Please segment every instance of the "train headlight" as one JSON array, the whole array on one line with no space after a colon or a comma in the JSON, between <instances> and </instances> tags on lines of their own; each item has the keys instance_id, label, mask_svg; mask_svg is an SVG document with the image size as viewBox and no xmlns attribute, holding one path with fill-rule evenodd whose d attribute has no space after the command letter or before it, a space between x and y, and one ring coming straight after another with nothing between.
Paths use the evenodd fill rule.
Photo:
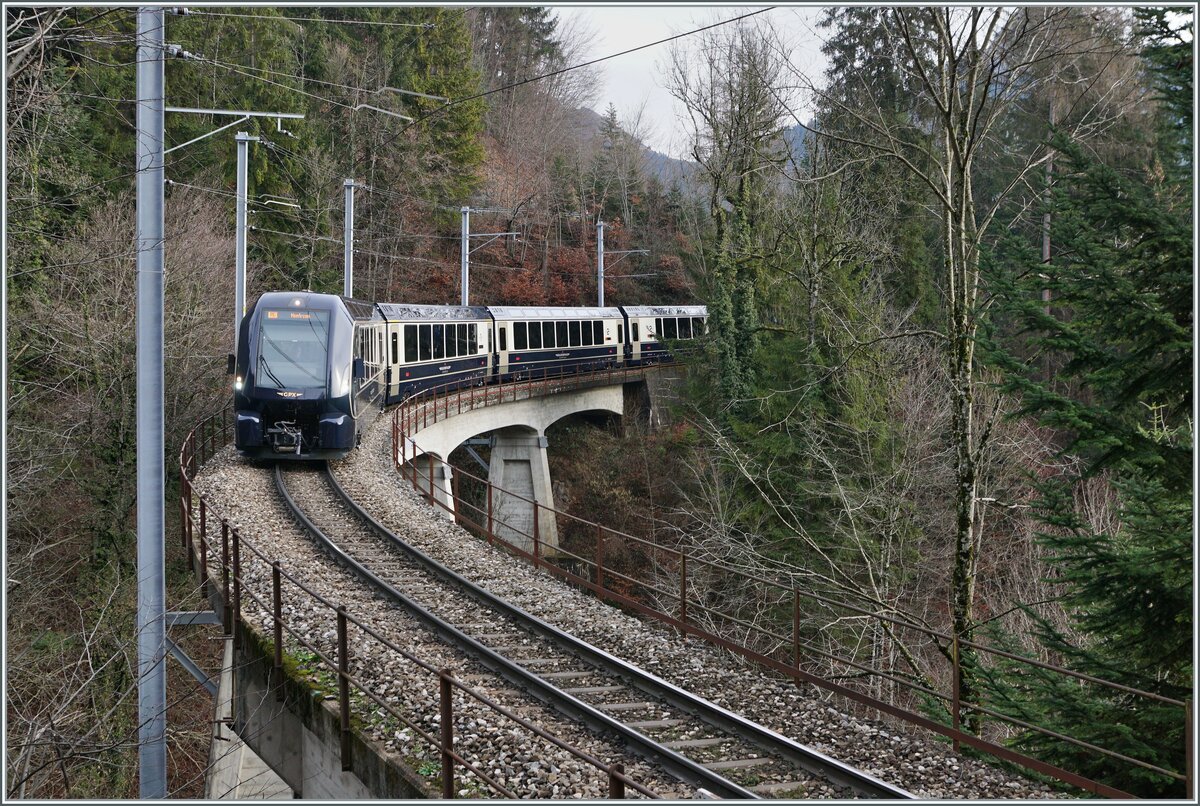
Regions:
<instances>
[{"instance_id":1,"label":"train headlight","mask_svg":"<svg viewBox=\"0 0 1200 806\"><path fill-rule=\"evenodd\" d=\"M242 390L244 386L243 379L239 376L235 378L234 387L235 390L240 391Z\"/></svg>"}]
</instances>

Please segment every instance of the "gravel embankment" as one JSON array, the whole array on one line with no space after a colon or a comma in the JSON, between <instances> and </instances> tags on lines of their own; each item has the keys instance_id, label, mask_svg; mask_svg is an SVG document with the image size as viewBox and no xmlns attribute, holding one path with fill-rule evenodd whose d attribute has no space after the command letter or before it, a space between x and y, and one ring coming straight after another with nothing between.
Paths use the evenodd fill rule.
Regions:
<instances>
[{"instance_id":1,"label":"gravel embankment","mask_svg":"<svg viewBox=\"0 0 1200 806\"><path fill-rule=\"evenodd\" d=\"M280 559L283 567L324 598L347 607L349 613L369 616L371 628L433 667L450 669L476 689L549 732L606 763L622 762L628 776L665 798L681 799L695 798L694 789L594 735L521 693L508 689L502 681L439 640L397 606L387 602L333 562L296 526L275 493L271 471L236 457L227 447L196 477L195 488L268 559ZM608 794L606 774L546 742L489 708L456 691L455 700L456 749L521 797L602 799ZM373 690L431 735L438 735L438 679L350 625L351 674L373 682ZM356 705L355 713L366 720L372 736L431 780L438 775L437 753L373 705L370 709ZM283 610L286 622L329 657L336 657L336 622L334 612L283 582ZM271 568L245 547L242 553L244 585L265 602L271 601ZM292 639L288 650L317 686L333 690L331 676ZM244 618L266 636L271 634L271 615L244 594ZM458 770L460 795L488 796L476 778Z\"/></svg>"},{"instance_id":2,"label":"gravel embankment","mask_svg":"<svg viewBox=\"0 0 1200 806\"><path fill-rule=\"evenodd\" d=\"M696 639L683 640L662 625L641 621L534 570L531 566L498 552L435 512L390 465L390 418L382 417L371 430L358 453L334 465L332 470L346 491L388 528L429 556L490 591L548 622L711 701L924 798L955 799L1008 798L1048 798L1057 796L1049 787L979 761L954 755L948 746L879 722L853 716L740 659Z\"/></svg>"}]
</instances>

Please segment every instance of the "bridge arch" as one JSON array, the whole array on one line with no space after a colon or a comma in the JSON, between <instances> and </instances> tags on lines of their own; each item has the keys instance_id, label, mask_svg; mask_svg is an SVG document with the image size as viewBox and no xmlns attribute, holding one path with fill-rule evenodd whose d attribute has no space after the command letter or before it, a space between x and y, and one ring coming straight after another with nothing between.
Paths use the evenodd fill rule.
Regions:
<instances>
[{"instance_id":1,"label":"bridge arch","mask_svg":"<svg viewBox=\"0 0 1200 806\"><path fill-rule=\"evenodd\" d=\"M546 451L547 445L546 430L556 422L571 415L594 412L622 416L624 412L624 391L621 383L526 398L469 409L429 424L415 434L404 456L417 472L419 490L429 491L432 473L432 494L447 517L453 517L452 468L445 460L458 447L476 435L491 433L491 459L488 470L489 483L502 491L493 502L494 528L498 535L518 546L532 551L535 530L541 547L550 554L558 544L556 520L552 511L555 506Z\"/></svg>"}]
</instances>

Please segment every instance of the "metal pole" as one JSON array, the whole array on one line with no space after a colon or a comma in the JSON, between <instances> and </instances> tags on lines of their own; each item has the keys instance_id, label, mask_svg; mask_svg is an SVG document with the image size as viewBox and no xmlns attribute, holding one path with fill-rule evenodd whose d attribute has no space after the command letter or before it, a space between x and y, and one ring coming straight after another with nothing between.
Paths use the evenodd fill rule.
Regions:
<instances>
[{"instance_id":1,"label":"metal pole","mask_svg":"<svg viewBox=\"0 0 1200 806\"><path fill-rule=\"evenodd\" d=\"M455 794L453 747L454 743L453 720L452 686L450 681L451 673L449 669L443 669L439 674L439 702L442 785L442 799L454 799Z\"/></svg>"},{"instance_id":2,"label":"metal pole","mask_svg":"<svg viewBox=\"0 0 1200 806\"><path fill-rule=\"evenodd\" d=\"M342 771L352 771L351 744L350 696L349 685L349 659L347 629L347 612L345 606L341 605L337 609L338 675L340 731L340 751Z\"/></svg>"},{"instance_id":3,"label":"metal pole","mask_svg":"<svg viewBox=\"0 0 1200 806\"><path fill-rule=\"evenodd\" d=\"M625 787L623 779L620 777L624 772L623 764L617 763L610 766L608 773L608 781L609 799L625 799Z\"/></svg>"},{"instance_id":4,"label":"metal pole","mask_svg":"<svg viewBox=\"0 0 1200 806\"><path fill-rule=\"evenodd\" d=\"M605 225L603 221L597 221L596 229L597 231L597 291L598 307L604 307L604 229Z\"/></svg>"},{"instance_id":5,"label":"metal pole","mask_svg":"<svg viewBox=\"0 0 1200 806\"><path fill-rule=\"evenodd\" d=\"M277 559L272 564L273 614L274 665L276 694L277 701L282 701L284 697L282 634L281 566Z\"/></svg>"},{"instance_id":6,"label":"metal pole","mask_svg":"<svg viewBox=\"0 0 1200 806\"><path fill-rule=\"evenodd\" d=\"M354 200L355 180L347 177L344 181L345 204L344 223L344 285L343 296L353 298L353 239L354 217Z\"/></svg>"},{"instance_id":7,"label":"metal pole","mask_svg":"<svg viewBox=\"0 0 1200 806\"><path fill-rule=\"evenodd\" d=\"M236 263L234 333L233 341L235 354L237 352L240 324L245 313L246 301L247 210L248 182L248 143L259 139L244 132L239 132L235 135L237 160L236 195L236 242L235 259Z\"/></svg>"},{"instance_id":8,"label":"metal pole","mask_svg":"<svg viewBox=\"0 0 1200 806\"><path fill-rule=\"evenodd\" d=\"M164 20L162 8L142 7L138 9L136 145L137 286L136 335L136 438L138 599L137 622L139 729L139 795L144 799L166 798L166 725L164 487L163 368L164 102Z\"/></svg>"},{"instance_id":9,"label":"metal pole","mask_svg":"<svg viewBox=\"0 0 1200 806\"><path fill-rule=\"evenodd\" d=\"M466 307L469 303L469 275L470 231L470 210L469 206L462 206L461 211L461 278L460 282L461 292L461 305Z\"/></svg>"}]
</instances>

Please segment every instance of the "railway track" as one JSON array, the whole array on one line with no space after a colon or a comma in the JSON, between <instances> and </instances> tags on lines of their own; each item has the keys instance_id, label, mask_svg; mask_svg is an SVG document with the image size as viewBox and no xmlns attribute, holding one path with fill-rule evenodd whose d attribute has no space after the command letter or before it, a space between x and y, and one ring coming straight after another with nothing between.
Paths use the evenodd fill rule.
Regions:
<instances>
[{"instance_id":1,"label":"railway track","mask_svg":"<svg viewBox=\"0 0 1200 806\"><path fill-rule=\"evenodd\" d=\"M657 678L506 603L404 543L351 500L328 470L278 466L275 471L276 488L287 507L319 544L337 560L446 640L501 677L594 731L618 736L628 748L682 780L721 798L807 797L817 783L836 787L842 795L906 799L914 796Z\"/></svg>"}]
</instances>

